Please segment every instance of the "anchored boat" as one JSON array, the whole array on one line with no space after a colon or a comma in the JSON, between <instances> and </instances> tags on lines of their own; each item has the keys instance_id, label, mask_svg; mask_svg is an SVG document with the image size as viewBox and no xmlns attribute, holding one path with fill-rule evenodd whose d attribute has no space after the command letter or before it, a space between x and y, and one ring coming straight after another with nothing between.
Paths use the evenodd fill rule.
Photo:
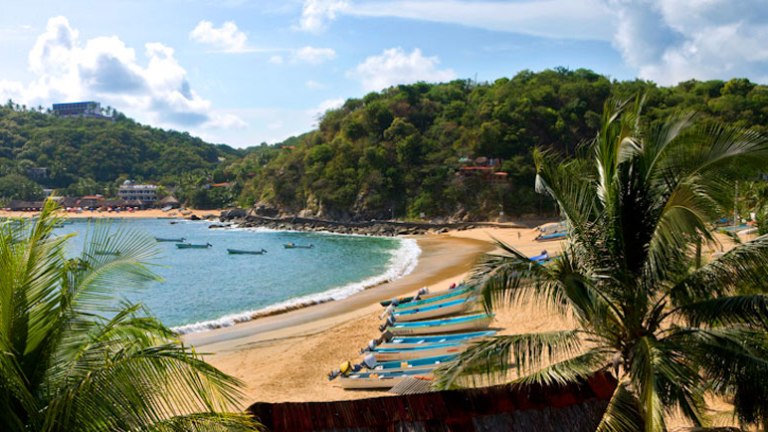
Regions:
<instances>
[{"instance_id":1,"label":"anchored boat","mask_svg":"<svg viewBox=\"0 0 768 432\"><path fill-rule=\"evenodd\" d=\"M264 249L258 250L243 250L233 249L227 248L227 252L230 254L237 255L261 255L266 253L268 252Z\"/></svg>"},{"instance_id":2,"label":"anchored boat","mask_svg":"<svg viewBox=\"0 0 768 432\"><path fill-rule=\"evenodd\" d=\"M177 242L176 247L180 249L206 249L212 247L212 244L209 243L203 244L179 243L178 244Z\"/></svg>"},{"instance_id":3,"label":"anchored boat","mask_svg":"<svg viewBox=\"0 0 768 432\"><path fill-rule=\"evenodd\" d=\"M167 242L180 243L184 243L187 239L183 237L179 238L163 238L155 237L156 242Z\"/></svg>"},{"instance_id":4,"label":"anchored boat","mask_svg":"<svg viewBox=\"0 0 768 432\"><path fill-rule=\"evenodd\" d=\"M298 248L303 249L310 249L314 247L314 244L302 245L291 242L289 243L284 244L284 248L289 249L294 249Z\"/></svg>"}]
</instances>

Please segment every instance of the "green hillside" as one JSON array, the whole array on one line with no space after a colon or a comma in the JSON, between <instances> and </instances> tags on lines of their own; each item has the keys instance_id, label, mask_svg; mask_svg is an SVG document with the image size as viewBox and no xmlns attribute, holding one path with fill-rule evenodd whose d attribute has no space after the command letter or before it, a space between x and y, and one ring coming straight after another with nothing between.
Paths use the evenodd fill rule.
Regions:
<instances>
[{"instance_id":1,"label":"green hillside","mask_svg":"<svg viewBox=\"0 0 768 432\"><path fill-rule=\"evenodd\" d=\"M645 120L653 123L674 113L695 111L702 122L715 120L768 133L768 87L742 79L685 82L673 87L660 87L648 81L615 81L591 71L559 69L538 72L524 71L488 84L459 79L448 83L401 85L346 101L342 107L325 113L317 129L277 144L236 150L224 145L211 145L188 134L143 126L118 113L113 120L57 117L9 103L0 108L0 198L29 197L41 193L40 187L56 188L60 194L79 195L116 192L116 186L126 179L158 183L191 206L214 208L236 203L248 208L256 202L286 213L337 219L406 218L494 218L502 211L512 215L553 212L554 206L534 191L533 148L542 147L566 155L579 151L581 142L594 137L604 103L612 98L620 100L645 95ZM226 187L208 188L211 183L227 183ZM46 168L43 177L36 168Z\"/></svg>"},{"instance_id":2,"label":"green hillside","mask_svg":"<svg viewBox=\"0 0 768 432\"><path fill-rule=\"evenodd\" d=\"M119 113L115 114L114 119L76 118L64 118L19 106L10 101L0 108L0 197L32 199L35 194L21 193L11 187L26 191L35 186L57 189L60 194L82 195L100 193L114 194L116 186L126 179L159 183L171 187L208 182L217 168L224 162L244 156L245 152L236 150L224 145L212 145L188 134L141 125Z\"/></svg>"},{"instance_id":3,"label":"green hillside","mask_svg":"<svg viewBox=\"0 0 768 432\"><path fill-rule=\"evenodd\" d=\"M481 218L496 217L502 209L507 214L550 212L554 207L534 192L533 148L540 147L570 155L587 139L594 137L604 102L610 98L624 99L644 94L647 99L645 118L652 122L679 111L697 111L701 121L713 119L768 132L768 88L740 78L728 81L689 81L667 89L645 81L614 81L588 70L556 69L536 73L524 70L510 79L504 78L485 84L462 80L441 84L401 85L357 99L349 99L341 108L324 113L318 129L281 145L282 150L267 148L255 152L225 170L244 185L239 201L246 206L258 202L290 212L296 212L338 219L359 219L401 217L466 217ZM492 169L471 167L491 161L501 161ZM491 175L491 170L505 173Z\"/></svg>"}]
</instances>

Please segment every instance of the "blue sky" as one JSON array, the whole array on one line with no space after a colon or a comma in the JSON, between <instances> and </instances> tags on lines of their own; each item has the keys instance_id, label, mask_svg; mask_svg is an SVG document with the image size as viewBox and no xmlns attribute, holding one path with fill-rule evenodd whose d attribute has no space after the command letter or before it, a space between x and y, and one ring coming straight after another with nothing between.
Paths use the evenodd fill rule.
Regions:
<instances>
[{"instance_id":1,"label":"blue sky","mask_svg":"<svg viewBox=\"0 0 768 432\"><path fill-rule=\"evenodd\" d=\"M536 71L561 66L573 69L584 67L620 80L640 77L667 85L690 79L727 79L743 76L760 83L768 83L768 0L486 0L157 0L49 1L4 1L0 10L0 102L10 98L23 105L48 107L53 102L96 100L146 124L189 132L210 141L240 147L275 142L311 130L324 110L340 105L344 100L398 84L418 81L439 82L458 78L490 81L528 69Z\"/></svg>"}]
</instances>

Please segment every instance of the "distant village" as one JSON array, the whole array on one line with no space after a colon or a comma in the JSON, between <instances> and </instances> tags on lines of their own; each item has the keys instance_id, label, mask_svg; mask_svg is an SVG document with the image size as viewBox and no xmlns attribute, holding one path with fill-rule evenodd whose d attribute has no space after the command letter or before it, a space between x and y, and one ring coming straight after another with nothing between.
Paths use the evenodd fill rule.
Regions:
<instances>
[{"instance_id":1,"label":"distant village","mask_svg":"<svg viewBox=\"0 0 768 432\"><path fill-rule=\"evenodd\" d=\"M53 195L51 189L45 189L46 197L58 202L62 209L68 212L97 211L129 211L142 210L150 208L162 208L171 209L180 207L178 199L171 195L158 200L158 186L151 184L137 184L130 180L126 180L123 184L119 186L117 199L108 199L100 194L77 197L62 197ZM14 211L38 211L44 206L44 201L29 201L13 200L6 206L5 210Z\"/></svg>"}]
</instances>

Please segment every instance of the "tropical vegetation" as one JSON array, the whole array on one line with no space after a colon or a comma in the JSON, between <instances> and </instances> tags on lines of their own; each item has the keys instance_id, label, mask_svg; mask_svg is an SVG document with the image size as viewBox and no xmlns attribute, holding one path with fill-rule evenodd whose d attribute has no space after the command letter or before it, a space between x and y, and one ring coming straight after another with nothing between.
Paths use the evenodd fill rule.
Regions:
<instances>
[{"instance_id":1,"label":"tropical vegetation","mask_svg":"<svg viewBox=\"0 0 768 432\"><path fill-rule=\"evenodd\" d=\"M243 414L232 413L239 396L239 381L210 366L140 305L117 298L117 291L136 289L148 281L157 279L148 266L155 251L145 236L126 231L111 231L104 227L96 227L88 237L81 255L74 256L67 249L69 236L55 235L56 218L50 201L36 221L7 220L0 224L0 431L113 431L117 430L158 431L252 430L254 424Z\"/></svg>"},{"instance_id":2,"label":"tropical vegetation","mask_svg":"<svg viewBox=\"0 0 768 432\"><path fill-rule=\"evenodd\" d=\"M538 190L551 196L568 226L568 240L561 255L548 265L536 265L514 248L500 243L504 252L490 256L476 270L472 280L483 288L485 306L490 310L499 305L541 301L573 321L573 329L497 337L481 343L461 355L456 365L440 371L438 383L444 388L497 378L523 386L534 383L558 385L580 381L598 371L610 372L618 382L597 431L666 431L671 413L677 411L695 427L710 427L712 418L707 406L707 395L721 396L733 404L735 416L742 425L768 423L768 240L768 235L740 244L718 258L707 260L702 257L702 244L718 244L709 224L732 208L734 183L746 170L764 167L768 159L768 138L746 129L699 123L693 115L672 116L659 125L641 116L642 103L607 104L598 134L575 158L563 158L547 151L535 151Z\"/></svg>"},{"instance_id":3,"label":"tropical vegetation","mask_svg":"<svg viewBox=\"0 0 768 432\"><path fill-rule=\"evenodd\" d=\"M556 210L552 201L534 193L534 148L545 148L572 156L579 145L599 132L602 105L607 98L625 98L638 93L646 94L645 117L649 124L662 123L670 114L684 109L698 112L700 122L720 122L768 133L768 87L742 79L700 81L690 80L668 88L644 80L618 81L586 69L557 68L538 72L526 71L490 82L459 80L439 84L419 83L396 86L345 101L341 107L322 113L316 129L273 145L261 144L240 150L205 142L188 134L143 126L110 109L113 119L62 118L47 114L42 107L32 108L9 102L0 108L0 184L15 184L19 175L29 180L24 188L0 189L0 199L36 199L41 192L39 187L56 189L59 195L79 196L100 193L112 198L125 179L158 184L192 207L218 207L235 204L248 208L257 202L287 213L305 213L334 219L407 218L496 218L501 210L507 214L552 213ZM491 162L499 177L461 168Z\"/></svg>"}]
</instances>

